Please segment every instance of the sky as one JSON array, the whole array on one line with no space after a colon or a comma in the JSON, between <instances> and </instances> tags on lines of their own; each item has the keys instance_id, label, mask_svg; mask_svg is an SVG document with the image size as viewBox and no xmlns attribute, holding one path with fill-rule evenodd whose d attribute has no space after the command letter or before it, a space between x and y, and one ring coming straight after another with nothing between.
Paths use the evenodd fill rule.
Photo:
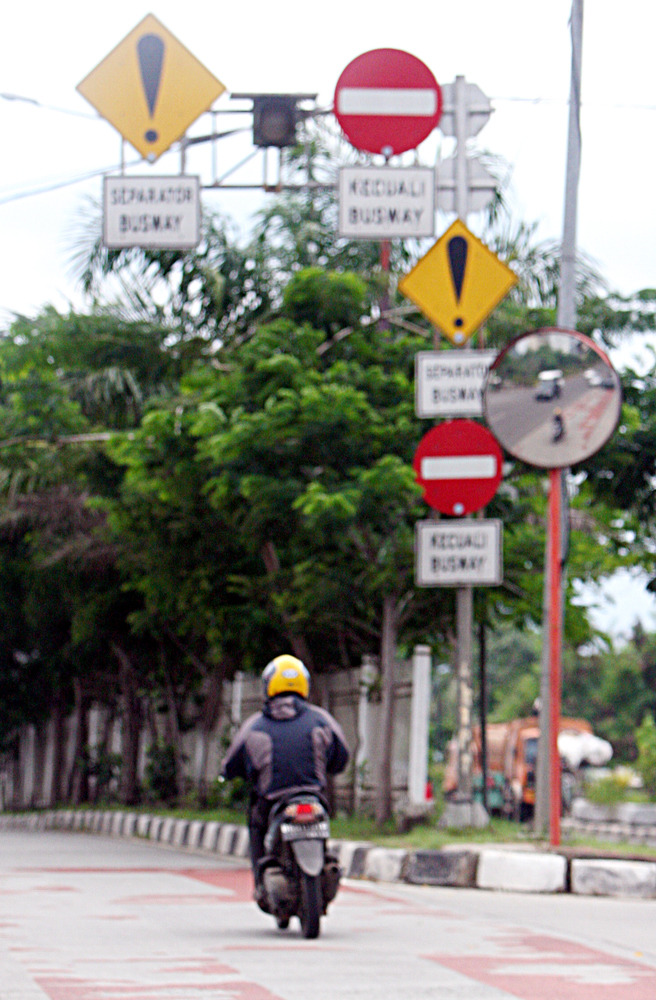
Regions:
<instances>
[{"instance_id":1,"label":"sky","mask_svg":"<svg viewBox=\"0 0 656 1000\"><path fill-rule=\"evenodd\" d=\"M375 48L398 48L417 56L431 69L439 84L452 83L458 75L477 85L492 102L493 114L472 145L503 159L510 170L509 200L516 217L537 225L538 239L559 239L562 234L571 56L569 25L571 0L407 0L377 5L356 0L335 0L325 5L289 0L225 3L118 0L101 5L79 0L60 0L55 4L16 4L0 38L0 120L4 146L0 164L0 229L4 242L0 274L0 323L7 323L15 312L33 316L47 303L63 310L83 303L71 272L72 245L86 198L102 199L102 171L117 171L122 152L120 136L75 89L80 82L151 12L227 89L214 105L221 128L236 120L222 113L235 106L229 94L269 92L316 93L320 107L330 110L339 74L356 56ZM593 259L611 288L625 294L656 285L656 199L653 188L656 141L656 75L653 69L656 5L650 0L584 0L581 108L582 154L578 206L578 247ZM265 203L268 195L234 191L203 192L203 204L230 216L245 231L254 211ZM178 152L166 153L151 167L128 145L124 151L129 172L176 175L181 167ZM248 134L219 145L217 173L230 171L251 149ZM638 587L630 613L656 624L656 602ZM446 147L438 131L418 149L421 163L431 164ZM189 154L188 173L207 169L199 148ZM209 120L205 115L189 129L190 135L207 132ZM260 161L249 167L262 177Z\"/></svg>"}]
</instances>

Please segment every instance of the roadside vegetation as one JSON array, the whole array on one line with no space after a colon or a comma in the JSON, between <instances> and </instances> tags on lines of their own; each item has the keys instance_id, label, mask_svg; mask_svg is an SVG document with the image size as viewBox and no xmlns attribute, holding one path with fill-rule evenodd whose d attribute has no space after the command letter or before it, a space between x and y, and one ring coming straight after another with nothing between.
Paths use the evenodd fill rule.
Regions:
<instances>
[{"instance_id":1,"label":"roadside vegetation","mask_svg":"<svg viewBox=\"0 0 656 1000\"><path fill-rule=\"evenodd\" d=\"M396 280L426 248L395 245L389 275L381 267L378 246L338 239L333 193L311 189L273 198L250 241L239 241L228 220L207 214L201 244L195 252L106 251L100 241L99 219L85 219L75 257L89 310L64 314L47 305L36 317L16 317L0 334L0 747L8 762L15 757L19 728L28 723L63 735L63 719L75 712L78 737L73 781L63 787L60 744L52 779L56 801L81 805L94 799L147 808L191 801L212 810L215 778L207 770L207 745L222 707L223 685L239 670L258 672L271 656L289 647L317 677L377 657L382 700L390 694L396 656L406 657L416 642L429 643L436 663L452 663L455 615L452 591L421 590L414 583L414 524L425 515L411 461L425 427L414 414L413 372L416 352L432 348L434 332L396 292ZM571 529L566 582L563 714L583 716L614 746L615 760L642 768L646 791L655 794L653 732L656 709L656 637L638 623L622 649L594 627L577 594L620 568L656 578L653 540L656 518L656 364L648 373L621 372L624 400L621 423L611 441L570 476ZM515 461L486 512L504 521L504 584L475 594L475 625L488 679L491 720L528 714L539 691L546 491L543 475ZM534 241L534 226L508 216L499 198L484 227L484 240L518 273L519 285L491 316L484 331L487 346L500 348L519 332L555 324L557 315L558 248ZM656 290L617 296L583 256L579 261L578 328L609 349L635 333L654 332ZM454 681L448 669L435 677L431 746L440 755L455 725ZM119 758L109 752L108 733L90 747L87 721L93 704L102 705L108 724L120 717L124 742ZM202 727L206 751L191 782L186 777L182 736L192 726ZM334 176L335 161L312 135L302 150L315 176ZM392 809L389 769L376 806L377 827L388 831ZM153 745L145 782L140 782L137 765L144 733Z\"/></svg>"}]
</instances>

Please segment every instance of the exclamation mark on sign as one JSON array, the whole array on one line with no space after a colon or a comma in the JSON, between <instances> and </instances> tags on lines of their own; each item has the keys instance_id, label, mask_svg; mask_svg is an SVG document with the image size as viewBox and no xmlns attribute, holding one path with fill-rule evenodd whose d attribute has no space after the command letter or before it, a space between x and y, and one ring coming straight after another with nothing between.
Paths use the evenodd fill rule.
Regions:
<instances>
[{"instance_id":1,"label":"exclamation mark on sign","mask_svg":"<svg viewBox=\"0 0 656 1000\"><path fill-rule=\"evenodd\" d=\"M467 261L468 247L466 239L461 236L454 236L448 241L447 248L451 275L457 304L460 303ZM456 330L453 337L454 343L461 343L465 338L463 333L459 330L465 322L461 316L456 316L452 322Z\"/></svg>"},{"instance_id":2,"label":"exclamation mark on sign","mask_svg":"<svg viewBox=\"0 0 656 1000\"><path fill-rule=\"evenodd\" d=\"M142 82L148 106L150 117L153 119L161 82L165 45L161 38L154 34L144 34L137 43L137 52ZM155 143L160 136L156 129L148 129L143 136L148 143Z\"/></svg>"}]
</instances>

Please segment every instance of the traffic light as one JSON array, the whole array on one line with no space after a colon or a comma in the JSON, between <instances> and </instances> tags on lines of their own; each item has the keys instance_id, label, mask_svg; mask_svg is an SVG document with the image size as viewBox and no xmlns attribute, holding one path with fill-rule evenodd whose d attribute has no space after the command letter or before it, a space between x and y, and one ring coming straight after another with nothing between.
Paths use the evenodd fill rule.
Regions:
<instances>
[{"instance_id":1,"label":"traffic light","mask_svg":"<svg viewBox=\"0 0 656 1000\"><path fill-rule=\"evenodd\" d=\"M253 142L255 146L263 148L272 147L284 148L296 145L296 130L297 122L308 114L298 108L299 101L315 99L317 95L301 94L232 94L233 99L251 99L253 103Z\"/></svg>"},{"instance_id":2,"label":"traffic light","mask_svg":"<svg viewBox=\"0 0 656 1000\"><path fill-rule=\"evenodd\" d=\"M273 95L254 98L253 111L253 142L256 147L268 147L272 146L282 148L294 146L296 141L297 108L295 99L287 95Z\"/></svg>"}]
</instances>

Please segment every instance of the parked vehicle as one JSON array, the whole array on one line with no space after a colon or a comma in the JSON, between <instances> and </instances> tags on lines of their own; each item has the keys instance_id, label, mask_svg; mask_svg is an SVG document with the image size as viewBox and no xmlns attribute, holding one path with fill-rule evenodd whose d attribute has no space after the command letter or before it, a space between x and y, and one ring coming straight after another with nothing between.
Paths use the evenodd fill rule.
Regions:
<instances>
[{"instance_id":1,"label":"parked vehicle","mask_svg":"<svg viewBox=\"0 0 656 1000\"><path fill-rule=\"evenodd\" d=\"M271 811L265 842L266 855L259 862L261 878L266 894L265 900L258 900L260 907L274 917L280 930L288 928L291 917L298 916L304 938L317 938L320 932L320 920L338 891L341 872L336 858L329 853L327 847L330 834L329 819L325 804L317 794L296 794L277 803Z\"/></svg>"},{"instance_id":2,"label":"parked vehicle","mask_svg":"<svg viewBox=\"0 0 656 1000\"><path fill-rule=\"evenodd\" d=\"M522 821L531 818L535 805L536 773L539 733L539 720L537 715L501 723L491 723L486 726L487 772L487 807L490 812ZM612 748L608 742L595 736L591 726L586 720L574 718L561 718L558 743L562 767L562 798L565 811L569 808L581 767L591 764L598 766L609 761L612 755ZM482 750L480 726L474 726L472 733L472 782L474 798L483 802L482 785ZM454 739L449 745L444 782L445 796L454 795L457 790L457 743Z\"/></svg>"},{"instance_id":3,"label":"parked vehicle","mask_svg":"<svg viewBox=\"0 0 656 1000\"><path fill-rule=\"evenodd\" d=\"M540 401L553 399L560 396L563 386L563 372L559 369L546 369L539 372L538 377L538 383L535 395L535 399Z\"/></svg>"}]
</instances>

